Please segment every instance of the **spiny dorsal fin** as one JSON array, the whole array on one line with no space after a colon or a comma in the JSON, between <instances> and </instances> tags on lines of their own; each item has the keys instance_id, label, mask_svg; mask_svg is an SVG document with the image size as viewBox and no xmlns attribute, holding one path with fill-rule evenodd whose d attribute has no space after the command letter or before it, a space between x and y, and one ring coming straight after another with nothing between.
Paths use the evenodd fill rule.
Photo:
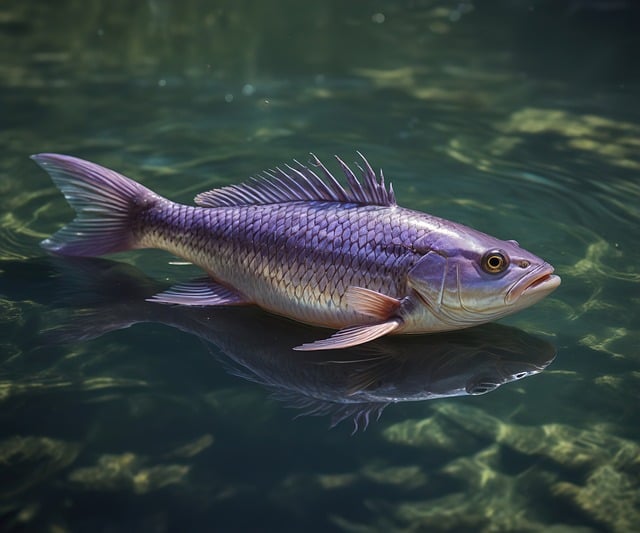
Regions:
<instances>
[{"instance_id":1,"label":"spiny dorsal fin","mask_svg":"<svg viewBox=\"0 0 640 533\"><path fill-rule=\"evenodd\" d=\"M391 184L386 188L383 173L378 177L363 155L358 152L364 166L357 165L362 175L360 181L350 168L338 156L335 156L348 182L348 186L343 186L329 171L315 155L311 154L310 166L306 166L294 160L295 166L286 165L263 173L241 184L228 186L202 193L196 196L195 203L203 207L226 207L242 205L252 205L308 201L325 201L387 206L396 206L396 200ZM319 171L322 177L315 172Z\"/></svg>"},{"instance_id":2,"label":"spiny dorsal fin","mask_svg":"<svg viewBox=\"0 0 640 533\"><path fill-rule=\"evenodd\" d=\"M305 395L298 391L290 390L277 390L270 396L275 400L283 402L288 407L302 410L295 418L307 416L331 416L330 428L338 426L343 421L351 419L354 426L352 435L360 430L365 431L371 420L379 420L384 409L390 402L356 401L342 404L344 400L340 393L336 391L336 401L327 400Z\"/></svg>"}]
</instances>

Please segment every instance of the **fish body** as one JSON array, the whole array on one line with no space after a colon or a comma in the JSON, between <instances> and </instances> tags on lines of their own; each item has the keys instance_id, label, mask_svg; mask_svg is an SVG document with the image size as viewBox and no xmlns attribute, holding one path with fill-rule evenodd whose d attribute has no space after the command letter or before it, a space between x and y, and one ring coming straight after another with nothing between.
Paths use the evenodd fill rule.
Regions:
<instances>
[{"instance_id":1,"label":"fish body","mask_svg":"<svg viewBox=\"0 0 640 533\"><path fill-rule=\"evenodd\" d=\"M371 317L348 305L346 293L349 287L363 287L399 300L408 295L407 273L421 256L400 243L417 240L426 233L430 221L407 209L321 202L301 202L289 204L225 207L214 209L187 207L181 215L189 224L172 223L171 216L176 204L165 204L159 212L144 214L140 221L139 243L140 247L161 248L188 259L202 268L213 278L235 289L251 301L270 311L311 324L335 328L373 321Z\"/></svg>"},{"instance_id":2,"label":"fish body","mask_svg":"<svg viewBox=\"0 0 640 533\"><path fill-rule=\"evenodd\" d=\"M560 281L549 264L519 246L515 241L504 241L457 223L398 206L393 192L365 161L361 180L338 158L350 186L344 188L315 157L311 166L300 165L273 170L246 183L212 190L196 196L196 207L174 203L112 170L69 156L44 153L33 157L48 172L78 214L77 218L41 244L51 252L66 255L92 256L138 248L162 248L203 268L208 277L176 286L152 298L155 302L186 305L232 305L255 304L274 313L307 323L341 330L329 338L297 347L304 350L331 349L356 345L390 333L422 333L453 330L491 321L533 304L556 288Z\"/></svg>"}]
</instances>

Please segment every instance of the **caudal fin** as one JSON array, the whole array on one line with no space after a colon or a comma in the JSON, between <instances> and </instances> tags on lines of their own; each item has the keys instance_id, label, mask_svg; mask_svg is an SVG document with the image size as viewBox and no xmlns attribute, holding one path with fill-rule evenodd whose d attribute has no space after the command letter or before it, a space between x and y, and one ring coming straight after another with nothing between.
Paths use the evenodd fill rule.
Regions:
<instances>
[{"instance_id":1,"label":"caudal fin","mask_svg":"<svg viewBox=\"0 0 640 533\"><path fill-rule=\"evenodd\" d=\"M38 154L30 157L48 173L77 214L76 218L53 235L41 242L41 246L47 250L56 254L76 256L95 256L122 251L135 247L137 241L132 233L132 222L136 214L163 199L138 183L114 171L84 160L69 156L57 154Z\"/></svg>"}]
</instances>

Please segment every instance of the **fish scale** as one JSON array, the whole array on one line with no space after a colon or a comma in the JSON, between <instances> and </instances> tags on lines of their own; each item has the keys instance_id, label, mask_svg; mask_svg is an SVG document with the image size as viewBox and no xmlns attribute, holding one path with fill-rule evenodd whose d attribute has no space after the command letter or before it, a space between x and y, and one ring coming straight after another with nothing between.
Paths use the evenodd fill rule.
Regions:
<instances>
[{"instance_id":1,"label":"fish scale","mask_svg":"<svg viewBox=\"0 0 640 533\"><path fill-rule=\"evenodd\" d=\"M304 350L335 349L360 344L391 333L422 333L458 329L494 320L537 302L561 283L548 263L523 249L514 241L501 240L463 225L397 206L392 187L386 185L362 156L360 180L341 159L337 160L349 184L343 187L314 155L309 166L299 164L274 169L245 183L208 191L195 196L196 207L174 203L116 172L87 161L59 154L39 154L33 158L48 172L77 213L77 217L41 244L52 253L90 256L148 247L161 248L197 264L208 274L206 278L176 285L150 299L158 303L188 305L231 305L252 304L299 321L340 330L327 338L295 348Z\"/></svg>"},{"instance_id":2,"label":"fish scale","mask_svg":"<svg viewBox=\"0 0 640 533\"><path fill-rule=\"evenodd\" d=\"M192 261L223 283L233 287L267 309L281 314L294 313L310 322L337 327L372 319L347 308L344 291L350 286L363 286L400 299L406 294L406 273L418 258L417 254L396 245L402 234L418 238L420 234L411 230L412 218L420 214L404 209L372 206L366 209L356 206L322 203L293 205L289 204L212 209L184 206L178 208L163 202L161 208L143 212L137 224L139 247L159 247ZM396 222L391 232L383 233L380 228L391 220L389 209L396 211ZM353 242L334 238L348 228Z\"/></svg>"}]
</instances>

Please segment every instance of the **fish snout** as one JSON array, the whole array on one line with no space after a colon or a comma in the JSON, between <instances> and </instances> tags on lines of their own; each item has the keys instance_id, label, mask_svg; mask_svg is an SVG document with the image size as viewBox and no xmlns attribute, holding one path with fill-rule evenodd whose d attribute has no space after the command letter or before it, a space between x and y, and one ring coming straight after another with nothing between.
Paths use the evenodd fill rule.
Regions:
<instances>
[{"instance_id":1,"label":"fish snout","mask_svg":"<svg viewBox=\"0 0 640 533\"><path fill-rule=\"evenodd\" d=\"M560 285L562 279L558 276L553 274L554 268L548 263L544 262L530 272L525 275L512 286L505 295L505 303L510 306L524 297L532 303L539 300L553 291Z\"/></svg>"}]
</instances>

